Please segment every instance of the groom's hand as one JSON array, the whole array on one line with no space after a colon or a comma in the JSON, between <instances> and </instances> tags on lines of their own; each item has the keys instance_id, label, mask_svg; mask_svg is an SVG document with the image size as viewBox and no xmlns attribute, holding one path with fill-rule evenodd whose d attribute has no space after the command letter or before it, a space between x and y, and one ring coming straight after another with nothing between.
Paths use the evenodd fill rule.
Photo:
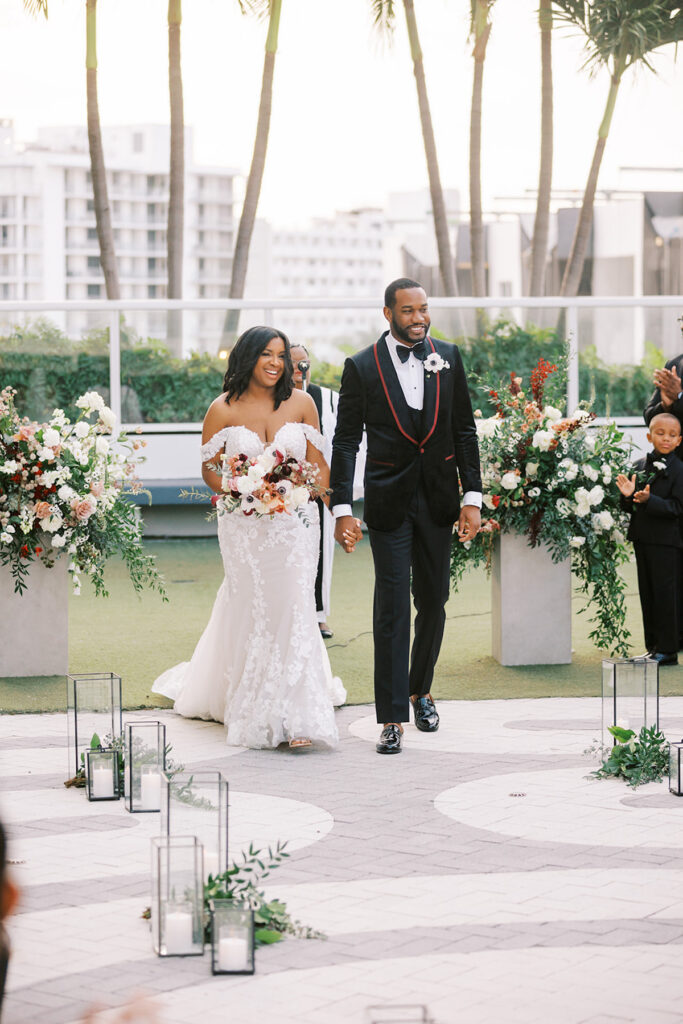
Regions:
<instances>
[{"instance_id":1,"label":"groom's hand","mask_svg":"<svg viewBox=\"0 0 683 1024\"><path fill-rule=\"evenodd\" d=\"M480 530L481 524L481 511L477 506L471 505L464 505L461 511L457 527L458 538L460 542L472 541Z\"/></svg>"},{"instance_id":2,"label":"groom's hand","mask_svg":"<svg viewBox=\"0 0 683 1024\"><path fill-rule=\"evenodd\" d=\"M335 539L348 554L353 551L357 542L362 538L362 531L360 527L360 521L353 516L341 516L335 520L335 529L334 533Z\"/></svg>"}]
</instances>

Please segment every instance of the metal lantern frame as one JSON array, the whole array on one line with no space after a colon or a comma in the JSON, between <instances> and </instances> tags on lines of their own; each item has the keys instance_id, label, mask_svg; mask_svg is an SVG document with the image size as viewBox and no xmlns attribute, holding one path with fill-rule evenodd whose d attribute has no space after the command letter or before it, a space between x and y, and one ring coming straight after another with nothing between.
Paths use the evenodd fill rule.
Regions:
<instances>
[{"instance_id":1,"label":"metal lantern frame","mask_svg":"<svg viewBox=\"0 0 683 1024\"><path fill-rule=\"evenodd\" d=\"M126 722L124 734L124 786L126 809L132 813L159 813L161 809L161 778L166 768L166 727L161 721L144 719Z\"/></svg>"},{"instance_id":2,"label":"metal lantern frame","mask_svg":"<svg viewBox=\"0 0 683 1024\"><path fill-rule=\"evenodd\" d=\"M204 864L205 878L223 873L228 869L229 784L222 773L216 770L165 772L161 782L161 834L169 836L177 834L197 836L204 846Z\"/></svg>"},{"instance_id":3,"label":"metal lantern frame","mask_svg":"<svg viewBox=\"0 0 683 1024\"><path fill-rule=\"evenodd\" d=\"M204 918L203 853L202 844L193 836L163 836L151 838L152 866L151 917L153 949L159 957L182 956L202 956L204 952Z\"/></svg>"},{"instance_id":4,"label":"metal lantern frame","mask_svg":"<svg viewBox=\"0 0 683 1024\"><path fill-rule=\"evenodd\" d=\"M102 746L116 745L122 734L122 704L121 677L112 672L70 674L66 676L67 694L67 722L69 757L69 770L72 777L85 767L85 757L81 758L90 748L93 734L97 734L101 741L108 741Z\"/></svg>"},{"instance_id":5,"label":"metal lantern frame","mask_svg":"<svg viewBox=\"0 0 683 1024\"><path fill-rule=\"evenodd\" d=\"M116 800L120 800L120 754L116 748L105 748L91 749L86 752L85 769L87 800L96 802ZM101 775L100 779L95 778L96 772ZM101 795L104 788L107 795ZM111 793L109 784L111 781Z\"/></svg>"},{"instance_id":6,"label":"metal lantern frame","mask_svg":"<svg viewBox=\"0 0 683 1024\"><path fill-rule=\"evenodd\" d=\"M648 657L629 659L602 659L602 727L603 743L613 747L614 741L607 728L617 726L633 730L638 736L642 726L659 728L659 663L654 659Z\"/></svg>"},{"instance_id":7,"label":"metal lantern frame","mask_svg":"<svg viewBox=\"0 0 683 1024\"><path fill-rule=\"evenodd\" d=\"M212 974L217 975L253 974L255 970L255 933L254 910L247 905L228 899L209 900L211 947L211 966Z\"/></svg>"},{"instance_id":8,"label":"metal lantern frame","mask_svg":"<svg viewBox=\"0 0 683 1024\"><path fill-rule=\"evenodd\" d=\"M669 745L669 792L679 797L683 796L683 739L679 742L671 742Z\"/></svg>"}]
</instances>

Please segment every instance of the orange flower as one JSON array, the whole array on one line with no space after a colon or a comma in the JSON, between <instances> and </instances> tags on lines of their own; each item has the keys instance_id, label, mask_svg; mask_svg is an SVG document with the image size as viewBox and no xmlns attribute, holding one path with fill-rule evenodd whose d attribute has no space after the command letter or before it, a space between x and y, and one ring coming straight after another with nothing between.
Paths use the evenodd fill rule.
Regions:
<instances>
[{"instance_id":1,"label":"orange flower","mask_svg":"<svg viewBox=\"0 0 683 1024\"><path fill-rule=\"evenodd\" d=\"M45 501L38 501L34 509L34 513L35 517L42 520L50 516L51 512L51 507L49 503Z\"/></svg>"}]
</instances>

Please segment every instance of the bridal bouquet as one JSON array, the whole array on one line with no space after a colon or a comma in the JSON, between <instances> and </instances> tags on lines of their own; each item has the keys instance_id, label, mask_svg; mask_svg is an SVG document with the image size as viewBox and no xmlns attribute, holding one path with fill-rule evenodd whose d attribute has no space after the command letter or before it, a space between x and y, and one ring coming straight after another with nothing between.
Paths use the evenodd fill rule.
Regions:
<instances>
[{"instance_id":1,"label":"bridal bouquet","mask_svg":"<svg viewBox=\"0 0 683 1024\"><path fill-rule=\"evenodd\" d=\"M626 517L620 508L619 493L614 482L618 474L627 470L628 450L615 424L590 428L594 415L582 405L567 417L544 397L549 384L558 402L565 386L565 374L542 357L532 372L528 391L522 379L512 372L506 385L500 387L487 384L482 387L496 414L485 418L478 409L475 413L481 453L483 490L482 531L470 545L453 544L452 575L456 583L473 560L490 565L492 546L499 531L525 533L532 548L545 542L555 562L571 556L572 568L592 606L594 628L590 635L597 646L625 656L627 652L625 621L624 584L617 567L629 558L624 535Z\"/></svg>"},{"instance_id":2,"label":"bridal bouquet","mask_svg":"<svg viewBox=\"0 0 683 1024\"><path fill-rule=\"evenodd\" d=\"M271 446L257 457L249 459L246 455L223 457L222 486L225 496L221 496L217 503L218 510L226 512L240 511L247 515L266 516L278 513L294 513L313 499L328 493L318 480L319 468L306 460L299 461Z\"/></svg>"},{"instance_id":3,"label":"bridal bouquet","mask_svg":"<svg viewBox=\"0 0 683 1024\"><path fill-rule=\"evenodd\" d=\"M45 424L20 418L14 405L14 390L8 386L0 392L0 565L9 565L16 593L22 593L26 586L31 562L37 559L52 567L57 557L67 556L75 594L80 593L80 578L84 574L90 575L97 594L107 596L102 575L105 561L117 552L125 561L135 590L141 590L146 584L164 595L163 584L152 559L143 552L141 524L137 521L135 508L124 496L126 492L140 490L135 474L141 458L136 454L144 442L127 438L125 434L112 437L116 417L97 392L87 392L74 403L81 412L74 423L58 408Z\"/></svg>"}]
</instances>

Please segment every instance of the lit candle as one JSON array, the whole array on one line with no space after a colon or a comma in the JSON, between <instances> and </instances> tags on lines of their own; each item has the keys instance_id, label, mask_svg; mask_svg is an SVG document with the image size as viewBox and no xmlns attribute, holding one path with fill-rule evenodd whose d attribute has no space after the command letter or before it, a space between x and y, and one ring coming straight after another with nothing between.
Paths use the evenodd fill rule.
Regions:
<instances>
[{"instance_id":1,"label":"lit candle","mask_svg":"<svg viewBox=\"0 0 683 1024\"><path fill-rule=\"evenodd\" d=\"M193 953L193 930L192 913L184 911L167 911L165 918L165 950L167 955L181 955Z\"/></svg>"},{"instance_id":2,"label":"lit candle","mask_svg":"<svg viewBox=\"0 0 683 1024\"><path fill-rule=\"evenodd\" d=\"M218 966L220 971L233 972L246 971L250 969L248 942L246 938L238 935L229 934L224 937L221 932L218 951Z\"/></svg>"},{"instance_id":3,"label":"lit candle","mask_svg":"<svg viewBox=\"0 0 683 1024\"><path fill-rule=\"evenodd\" d=\"M206 880L210 874L215 877L219 872L219 860L217 850L205 849L204 854L204 875Z\"/></svg>"},{"instance_id":4,"label":"lit candle","mask_svg":"<svg viewBox=\"0 0 683 1024\"><path fill-rule=\"evenodd\" d=\"M92 767L91 774L91 794L93 799L102 799L113 798L114 794L114 786L113 773L111 768L104 765L100 765Z\"/></svg>"},{"instance_id":5,"label":"lit candle","mask_svg":"<svg viewBox=\"0 0 683 1024\"><path fill-rule=\"evenodd\" d=\"M140 809L150 811L159 811L161 802L161 779L158 770L154 769L153 771L143 772L141 776L141 798Z\"/></svg>"}]
</instances>

